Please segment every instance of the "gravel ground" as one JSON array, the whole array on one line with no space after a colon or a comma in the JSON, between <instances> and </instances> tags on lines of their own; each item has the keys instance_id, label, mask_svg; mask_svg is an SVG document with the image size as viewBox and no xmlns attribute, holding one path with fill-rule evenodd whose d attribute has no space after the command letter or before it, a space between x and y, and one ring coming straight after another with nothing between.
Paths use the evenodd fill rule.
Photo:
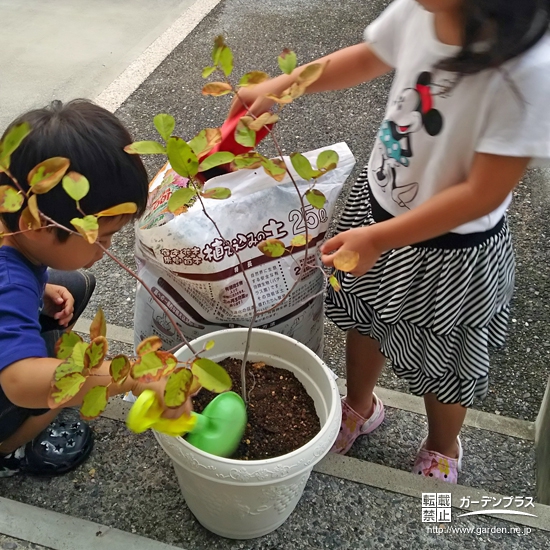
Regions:
<instances>
[{"instance_id":1,"label":"gravel ground","mask_svg":"<svg viewBox=\"0 0 550 550\"><path fill-rule=\"evenodd\" d=\"M52 550L46 547L6 536L0 534L0 550Z\"/></svg>"}]
</instances>

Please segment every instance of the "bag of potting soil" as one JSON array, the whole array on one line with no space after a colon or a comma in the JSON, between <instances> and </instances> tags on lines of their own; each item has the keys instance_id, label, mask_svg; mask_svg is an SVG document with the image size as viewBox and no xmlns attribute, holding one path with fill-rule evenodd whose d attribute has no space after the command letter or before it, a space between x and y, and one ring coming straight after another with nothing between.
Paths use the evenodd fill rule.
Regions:
<instances>
[{"instance_id":1,"label":"bag of potting soil","mask_svg":"<svg viewBox=\"0 0 550 550\"><path fill-rule=\"evenodd\" d=\"M259 312L254 326L283 333L301 342L318 354L322 354L323 332L323 272L313 266L319 266L318 247L324 240L337 198L356 161L344 142L303 154L315 165L318 154L325 149L335 150L339 156L338 167L319 178L315 186L327 199L323 209L314 209L306 200L306 216L310 241L307 256L307 265L301 278L285 301L272 311L266 312L283 298L296 282L305 258L305 247L296 248L280 257L272 258L265 255L258 249L258 244L267 239L279 239L289 248L293 237L306 232L298 194L288 175L280 184L261 169L237 171L215 177L206 182L204 190L215 187L225 187L231 189L231 198L224 200L204 199L208 214L216 223L224 239L203 212L200 201L175 213L168 212L168 200L174 191L189 184L186 179L178 175L167 164L156 176L151 184L148 204L145 214L136 224L136 256L139 275L177 322L184 335L190 340L207 333L226 328L249 326L253 308L251 290ZM169 319L142 285L138 285L134 320L136 345L146 336L159 335L167 350L181 343ZM292 172L302 196L311 185ZM250 283L249 288L234 252L239 255Z\"/></svg>"}]
</instances>

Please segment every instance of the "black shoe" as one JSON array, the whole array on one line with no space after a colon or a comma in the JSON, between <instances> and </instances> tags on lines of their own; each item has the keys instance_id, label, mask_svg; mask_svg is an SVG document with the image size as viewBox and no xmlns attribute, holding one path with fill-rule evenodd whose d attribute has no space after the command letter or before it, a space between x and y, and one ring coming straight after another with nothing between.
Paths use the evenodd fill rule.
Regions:
<instances>
[{"instance_id":1,"label":"black shoe","mask_svg":"<svg viewBox=\"0 0 550 550\"><path fill-rule=\"evenodd\" d=\"M0 456L0 477L7 477L20 473L41 476L51 476L65 473L79 466L89 455L93 447L93 439L92 432L88 425L81 420L77 411L69 409L63 409L59 414L57 418L42 432L35 439L8 455Z\"/></svg>"}]
</instances>

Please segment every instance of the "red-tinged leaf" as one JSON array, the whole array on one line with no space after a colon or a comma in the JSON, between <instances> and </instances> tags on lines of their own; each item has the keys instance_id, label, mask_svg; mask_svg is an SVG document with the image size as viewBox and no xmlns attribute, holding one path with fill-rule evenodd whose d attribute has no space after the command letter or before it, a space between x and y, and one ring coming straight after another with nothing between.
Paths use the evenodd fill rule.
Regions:
<instances>
[{"instance_id":1,"label":"red-tinged leaf","mask_svg":"<svg viewBox=\"0 0 550 550\"><path fill-rule=\"evenodd\" d=\"M80 413L83 419L87 420L91 420L98 417L106 408L108 401L108 387L104 386L95 386L87 392L83 399L83 401L80 409Z\"/></svg>"},{"instance_id":2,"label":"red-tinged leaf","mask_svg":"<svg viewBox=\"0 0 550 550\"><path fill-rule=\"evenodd\" d=\"M71 170L62 180L62 185L66 193L74 200L78 202L88 194L90 187L88 179L84 176Z\"/></svg>"},{"instance_id":3,"label":"red-tinged leaf","mask_svg":"<svg viewBox=\"0 0 550 550\"><path fill-rule=\"evenodd\" d=\"M222 49L227 46L226 45L223 35L220 35L215 38L212 53L212 60L214 65L218 64Z\"/></svg>"},{"instance_id":4,"label":"red-tinged leaf","mask_svg":"<svg viewBox=\"0 0 550 550\"><path fill-rule=\"evenodd\" d=\"M258 246L259 250L266 256L271 258L275 258L283 256L286 250L285 246L283 242L277 239L268 239L261 242Z\"/></svg>"},{"instance_id":5,"label":"red-tinged leaf","mask_svg":"<svg viewBox=\"0 0 550 550\"><path fill-rule=\"evenodd\" d=\"M164 365L164 369L162 375L164 377L169 375L177 368L178 362L177 358L169 352L163 351L156 351L156 355L160 358Z\"/></svg>"},{"instance_id":6,"label":"red-tinged leaf","mask_svg":"<svg viewBox=\"0 0 550 550\"><path fill-rule=\"evenodd\" d=\"M358 252L347 250L340 250L334 254L333 260L333 264L335 268L341 271L346 272L350 272L356 268L359 262L360 256Z\"/></svg>"},{"instance_id":7,"label":"red-tinged leaf","mask_svg":"<svg viewBox=\"0 0 550 550\"><path fill-rule=\"evenodd\" d=\"M163 375L165 367L161 357L159 357L158 352L152 352L141 356L138 358L132 367L131 372L132 377L137 381L143 383L149 383L160 380Z\"/></svg>"},{"instance_id":8,"label":"red-tinged leaf","mask_svg":"<svg viewBox=\"0 0 550 550\"><path fill-rule=\"evenodd\" d=\"M21 215L22 221L25 226L30 229L36 230L43 226L42 224L37 203L37 196L33 194L27 201L27 207L23 211Z\"/></svg>"},{"instance_id":9,"label":"red-tinged leaf","mask_svg":"<svg viewBox=\"0 0 550 550\"><path fill-rule=\"evenodd\" d=\"M116 356L111 360L110 369L110 373L111 377L116 384L122 384L126 379L130 372L132 365L130 361L126 356L121 354Z\"/></svg>"},{"instance_id":10,"label":"red-tinged leaf","mask_svg":"<svg viewBox=\"0 0 550 550\"><path fill-rule=\"evenodd\" d=\"M166 384L164 395L164 401L167 408L176 408L182 405L187 398L193 377L192 372L188 369L184 368L180 368L171 373Z\"/></svg>"},{"instance_id":11,"label":"red-tinged leaf","mask_svg":"<svg viewBox=\"0 0 550 550\"><path fill-rule=\"evenodd\" d=\"M286 47L278 58L278 63L280 68L283 73L288 74L292 73L296 67L297 63L297 58L295 53L287 48Z\"/></svg>"},{"instance_id":12,"label":"red-tinged leaf","mask_svg":"<svg viewBox=\"0 0 550 550\"><path fill-rule=\"evenodd\" d=\"M212 199L223 200L231 197L231 192L229 189L221 187L217 187L215 188L211 188L201 193L201 197Z\"/></svg>"},{"instance_id":13,"label":"red-tinged leaf","mask_svg":"<svg viewBox=\"0 0 550 550\"><path fill-rule=\"evenodd\" d=\"M141 356L161 349L162 345L162 340L157 336L153 336L146 338L140 342L136 349L136 353Z\"/></svg>"},{"instance_id":14,"label":"red-tinged leaf","mask_svg":"<svg viewBox=\"0 0 550 550\"><path fill-rule=\"evenodd\" d=\"M236 169L254 169L260 167L265 157L256 152L250 152L236 156L232 164Z\"/></svg>"},{"instance_id":15,"label":"red-tinged leaf","mask_svg":"<svg viewBox=\"0 0 550 550\"><path fill-rule=\"evenodd\" d=\"M175 128L175 121L174 117L168 114L159 114L154 117L154 123L155 127L162 138L166 141L170 138Z\"/></svg>"},{"instance_id":16,"label":"red-tinged leaf","mask_svg":"<svg viewBox=\"0 0 550 550\"><path fill-rule=\"evenodd\" d=\"M270 76L266 73L261 71L252 71L242 76L239 82L239 87L247 87L256 85L268 80Z\"/></svg>"},{"instance_id":17,"label":"red-tinged leaf","mask_svg":"<svg viewBox=\"0 0 550 550\"><path fill-rule=\"evenodd\" d=\"M256 143L256 132L249 129L246 125L246 117L242 117L238 122L235 131L235 141L241 145L245 147L253 148ZM245 121L242 119L245 118Z\"/></svg>"},{"instance_id":18,"label":"red-tinged leaf","mask_svg":"<svg viewBox=\"0 0 550 550\"><path fill-rule=\"evenodd\" d=\"M331 275L329 278L329 282L335 292L339 292L341 289L341 287L337 279L334 275Z\"/></svg>"},{"instance_id":19,"label":"red-tinged leaf","mask_svg":"<svg viewBox=\"0 0 550 550\"><path fill-rule=\"evenodd\" d=\"M287 90L280 95L272 94L266 94L267 98L272 100L276 103L282 105L286 105L292 103L294 99L288 92L288 90Z\"/></svg>"},{"instance_id":20,"label":"red-tinged leaf","mask_svg":"<svg viewBox=\"0 0 550 550\"><path fill-rule=\"evenodd\" d=\"M207 84L203 87L202 92L203 95L208 95L216 97L222 96L227 94L232 91L232 87L229 83L221 82L214 82Z\"/></svg>"},{"instance_id":21,"label":"red-tinged leaf","mask_svg":"<svg viewBox=\"0 0 550 550\"><path fill-rule=\"evenodd\" d=\"M98 221L96 217L92 215L88 215L83 218L72 218L71 223L79 233L86 239L88 243L92 244L97 241L98 231L99 230Z\"/></svg>"},{"instance_id":22,"label":"red-tinged leaf","mask_svg":"<svg viewBox=\"0 0 550 550\"><path fill-rule=\"evenodd\" d=\"M190 146L182 139L178 137L171 137L167 143L167 153L170 164L173 170L180 175L187 178L190 178L196 175L198 171L199 162L197 157Z\"/></svg>"},{"instance_id":23,"label":"red-tinged leaf","mask_svg":"<svg viewBox=\"0 0 550 550\"><path fill-rule=\"evenodd\" d=\"M155 141L139 141L128 145L123 148L126 153L133 154L147 155L156 154L166 154L166 150L163 145Z\"/></svg>"},{"instance_id":24,"label":"red-tinged leaf","mask_svg":"<svg viewBox=\"0 0 550 550\"><path fill-rule=\"evenodd\" d=\"M64 361L57 366L54 372L54 381L56 382L61 379L70 374L83 372L84 367L75 363L73 359L69 357Z\"/></svg>"},{"instance_id":25,"label":"red-tinged leaf","mask_svg":"<svg viewBox=\"0 0 550 550\"><path fill-rule=\"evenodd\" d=\"M189 145L197 157L200 158L210 152L217 144L221 143L222 137L221 130L218 128L208 128L200 131L193 139L189 141Z\"/></svg>"},{"instance_id":26,"label":"red-tinged leaf","mask_svg":"<svg viewBox=\"0 0 550 550\"><path fill-rule=\"evenodd\" d=\"M172 193L169 199L167 206L170 212L174 213L184 206L189 206L192 200L197 194L194 188L189 187L179 189Z\"/></svg>"},{"instance_id":27,"label":"red-tinged leaf","mask_svg":"<svg viewBox=\"0 0 550 550\"><path fill-rule=\"evenodd\" d=\"M76 344L83 342L83 339L76 333L71 331L69 332L64 332L60 338L57 341L55 345L55 356L59 359L65 359L70 357ZM82 365L83 368L83 362Z\"/></svg>"},{"instance_id":28,"label":"red-tinged leaf","mask_svg":"<svg viewBox=\"0 0 550 550\"><path fill-rule=\"evenodd\" d=\"M0 187L0 213L11 213L19 211L23 205L24 201L24 196L18 191L14 188L5 184Z\"/></svg>"},{"instance_id":29,"label":"red-tinged leaf","mask_svg":"<svg viewBox=\"0 0 550 550\"><path fill-rule=\"evenodd\" d=\"M316 209L322 209L326 202L326 198L324 194L320 191L316 189L311 189L306 192L305 197L308 202Z\"/></svg>"},{"instance_id":30,"label":"red-tinged leaf","mask_svg":"<svg viewBox=\"0 0 550 550\"><path fill-rule=\"evenodd\" d=\"M307 66L301 71L296 80L296 83L303 86L307 88L321 77L326 67L328 62L323 63L313 63Z\"/></svg>"},{"instance_id":31,"label":"red-tinged leaf","mask_svg":"<svg viewBox=\"0 0 550 550\"><path fill-rule=\"evenodd\" d=\"M56 186L61 180L70 166L70 160L63 157L52 157L36 165L28 174L27 180L33 193L40 194L46 193Z\"/></svg>"},{"instance_id":32,"label":"red-tinged leaf","mask_svg":"<svg viewBox=\"0 0 550 550\"><path fill-rule=\"evenodd\" d=\"M339 159L339 154L332 150L326 150L321 152L318 156L317 161L317 168L325 172L332 170L337 166Z\"/></svg>"},{"instance_id":33,"label":"red-tinged leaf","mask_svg":"<svg viewBox=\"0 0 550 550\"><path fill-rule=\"evenodd\" d=\"M103 217L110 217L126 215L134 215L137 211L137 207L136 203L132 202L125 202L104 210L94 215L98 218Z\"/></svg>"},{"instance_id":34,"label":"red-tinged leaf","mask_svg":"<svg viewBox=\"0 0 550 550\"><path fill-rule=\"evenodd\" d=\"M203 160L199 166L199 171L202 172L214 167L221 165L230 163L236 156L232 153L223 151L215 153L208 156Z\"/></svg>"},{"instance_id":35,"label":"red-tinged leaf","mask_svg":"<svg viewBox=\"0 0 550 550\"><path fill-rule=\"evenodd\" d=\"M248 124L248 128L255 131L259 131L262 127L274 124L279 120L279 116L269 112L267 112L262 114L258 117Z\"/></svg>"},{"instance_id":36,"label":"red-tinged leaf","mask_svg":"<svg viewBox=\"0 0 550 550\"><path fill-rule=\"evenodd\" d=\"M0 143L0 165L5 169L9 169L11 154L17 149L21 143L28 135L31 131L31 128L28 122L24 122L11 128Z\"/></svg>"},{"instance_id":37,"label":"red-tinged leaf","mask_svg":"<svg viewBox=\"0 0 550 550\"><path fill-rule=\"evenodd\" d=\"M262 165L266 173L274 179L279 182L283 181L286 175L286 165L282 159L265 159L262 161Z\"/></svg>"},{"instance_id":38,"label":"red-tinged leaf","mask_svg":"<svg viewBox=\"0 0 550 550\"><path fill-rule=\"evenodd\" d=\"M279 104L283 105L292 103L296 99L302 96L306 92L306 88L303 84L293 83L289 88L283 91L280 95L268 94L266 96L274 101Z\"/></svg>"},{"instance_id":39,"label":"red-tinged leaf","mask_svg":"<svg viewBox=\"0 0 550 550\"><path fill-rule=\"evenodd\" d=\"M87 348L84 358L84 362L85 368L92 370L99 368L102 364L108 349L108 344L107 339L103 336L99 336L94 338Z\"/></svg>"},{"instance_id":40,"label":"red-tinged leaf","mask_svg":"<svg viewBox=\"0 0 550 550\"><path fill-rule=\"evenodd\" d=\"M99 336L106 336L107 329L105 316L103 310L99 308L90 326L89 332L91 340L93 340Z\"/></svg>"},{"instance_id":41,"label":"red-tinged leaf","mask_svg":"<svg viewBox=\"0 0 550 550\"><path fill-rule=\"evenodd\" d=\"M201 388L201 384L196 376L193 376L192 379L191 384L188 390L188 395L194 395L199 392Z\"/></svg>"},{"instance_id":42,"label":"red-tinged leaf","mask_svg":"<svg viewBox=\"0 0 550 550\"><path fill-rule=\"evenodd\" d=\"M198 358L193 362L192 371L197 378L201 386L210 391L218 393L231 389L232 382L228 374L222 366L207 358Z\"/></svg>"},{"instance_id":43,"label":"red-tinged leaf","mask_svg":"<svg viewBox=\"0 0 550 550\"><path fill-rule=\"evenodd\" d=\"M86 381L86 378L79 373L71 373L56 381L52 382L52 384L48 398L48 407L54 409L59 407L76 396Z\"/></svg>"}]
</instances>

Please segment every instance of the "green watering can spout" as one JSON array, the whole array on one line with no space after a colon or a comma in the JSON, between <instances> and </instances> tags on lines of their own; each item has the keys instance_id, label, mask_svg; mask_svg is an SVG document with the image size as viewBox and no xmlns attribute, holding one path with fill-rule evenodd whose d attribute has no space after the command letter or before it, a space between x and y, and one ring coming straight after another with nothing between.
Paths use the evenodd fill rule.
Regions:
<instances>
[{"instance_id":1,"label":"green watering can spout","mask_svg":"<svg viewBox=\"0 0 550 550\"><path fill-rule=\"evenodd\" d=\"M190 416L185 415L176 419L166 419L161 416L163 411L156 393L151 390L144 390L132 407L127 418L127 426L132 432L140 433L150 428L165 434L173 436L181 436L187 433L187 441L192 445L203 451L217 456L228 457L235 452L241 440L245 430L247 421L246 407L244 402L240 396L234 392L225 392L215 397L207 406L201 414L192 412Z\"/></svg>"}]
</instances>

